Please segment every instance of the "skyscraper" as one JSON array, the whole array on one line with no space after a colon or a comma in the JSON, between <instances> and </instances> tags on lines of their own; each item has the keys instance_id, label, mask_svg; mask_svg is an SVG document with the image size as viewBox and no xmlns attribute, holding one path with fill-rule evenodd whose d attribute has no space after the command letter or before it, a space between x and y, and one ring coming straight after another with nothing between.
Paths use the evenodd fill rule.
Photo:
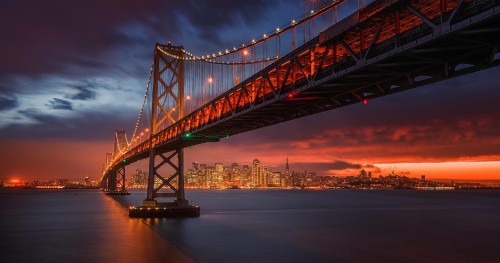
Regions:
<instances>
[{"instance_id":1,"label":"skyscraper","mask_svg":"<svg viewBox=\"0 0 500 263\"><path fill-rule=\"evenodd\" d=\"M258 159L254 159L253 161L252 170L252 185L256 187L260 186L259 185L259 176L261 168L260 162Z\"/></svg>"},{"instance_id":2,"label":"skyscraper","mask_svg":"<svg viewBox=\"0 0 500 263\"><path fill-rule=\"evenodd\" d=\"M288 156L286 160L285 175L290 175L289 167L288 158Z\"/></svg>"},{"instance_id":3,"label":"skyscraper","mask_svg":"<svg viewBox=\"0 0 500 263\"><path fill-rule=\"evenodd\" d=\"M262 164L259 174L259 187L268 187L268 177L267 166L263 165Z\"/></svg>"},{"instance_id":4,"label":"skyscraper","mask_svg":"<svg viewBox=\"0 0 500 263\"><path fill-rule=\"evenodd\" d=\"M218 173L222 173L224 169L223 164L224 163L215 163L215 171Z\"/></svg>"},{"instance_id":5,"label":"skyscraper","mask_svg":"<svg viewBox=\"0 0 500 263\"><path fill-rule=\"evenodd\" d=\"M289 166L288 157L286 158L285 173L283 175L283 181L284 181L282 185L284 187L293 185L291 178L290 170Z\"/></svg>"}]
</instances>

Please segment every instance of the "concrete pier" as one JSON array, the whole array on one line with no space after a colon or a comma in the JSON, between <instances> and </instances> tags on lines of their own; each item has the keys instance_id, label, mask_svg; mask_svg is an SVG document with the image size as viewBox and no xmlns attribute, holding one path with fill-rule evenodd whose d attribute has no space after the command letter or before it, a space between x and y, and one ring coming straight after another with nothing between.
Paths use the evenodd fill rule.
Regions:
<instances>
[{"instance_id":1,"label":"concrete pier","mask_svg":"<svg viewBox=\"0 0 500 263\"><path fill-rule=\"evenodd\" d=\"M129 217L136 218L157 218L180 217L198 217L200 214L200 207L191 205L178 205L175 203L157 203L157 206L133 206L129 207Z\"/></svg>"},{"instance_id":2,"label":"concrete pier","mask_svg":"<svg viewBox=\"0 0 500 263\"><path fill-rule=\"evenodd\" d=\"M118 190L114 190L116 191L104 191L106 195L130 195L130 193L126 191Z\"/></svg>"}]
</instances>

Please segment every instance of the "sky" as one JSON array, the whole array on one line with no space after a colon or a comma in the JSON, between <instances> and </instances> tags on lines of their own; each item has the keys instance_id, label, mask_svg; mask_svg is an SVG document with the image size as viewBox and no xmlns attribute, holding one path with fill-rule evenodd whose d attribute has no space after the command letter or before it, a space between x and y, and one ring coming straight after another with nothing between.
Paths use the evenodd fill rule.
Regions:
<instances>
[{"instance_id":1,"label":"sky","mask_svg":"<svg viewBox=\"0 0 500 263\"><path fill-rule=\"evenodd\" d=\"M54 0L34 1L3 1L0 11L0 151L0 178L38 179L99 177L106 152L112 151L114 130L125 129L130 137L141 106L143 94L148 78L155 43L171 42L182 45L193 53L203 54L225 47L249 41L249 36L257 36L303 14L303 0L247 1L213 0L202 1L116 0L58 1ZM480 72L370 101L367 105L354 105L231 137L220 142L191 147L186 150L187 164L194 161L211 164L216 162L250 164L255 157L272 169L283 170L287 156L293 171L315 171L321 175L353 175L364 169L380 174L397 173L418 177L424 173L428 178L483 179L500 179L500 112L498 108L500 67ZM355 9L356 3L348 3L340 11L343 15ZM136 166L146 166L144 160Z\"/></svg>"}]
</instances>

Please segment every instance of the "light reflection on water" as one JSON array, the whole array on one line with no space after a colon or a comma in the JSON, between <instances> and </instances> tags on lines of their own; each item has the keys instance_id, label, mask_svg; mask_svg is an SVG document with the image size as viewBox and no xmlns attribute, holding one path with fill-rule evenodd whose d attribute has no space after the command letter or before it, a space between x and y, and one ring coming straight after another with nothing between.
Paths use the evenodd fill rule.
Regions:
<instances>
[{"instance_id":1,"label":"light reflection on water","mask_svg":"<svg viewBox=\"0 0 500 263\"><path fill-rule=\"evenodd\" d=\"M187 191L187 198L201 206L201 216L197 218L173 219L129 219L125 207L139 205L145 196L145 191L133 191L130 196L109 197L97 191L81 190L1 190L0 195L0 262L60 262L187 262L191 261L212 262L496 262L500 254L500 191L455 191L439 192L407 191L295 191L260 190Z\"/></svg>"},{"instance_id":2,"label":"light reflection on water","mask_svg":"<svg viewBox=\"0 0 500 263\"><path fill-rule=\"evenodd\" d=\"M184 251L160 236L142 221L128 218L127 211L118 205L115 201L96 190L4 190L0 191L0 209L2 210L0 220L0 262L190 262L194 261Z\"/></svg>"},{"instance_id":3,"label":"light reflection on water","mask_svg":"<svg viewBox=\"0 0 500 263\"><path fill-rule=\"evenodd\" d=\"M317 191L241 190L207 191L187 191L187 197L202 208L200 218L149 220L149 224L163 237L173 242L187 251L198 260L209 262L495 262L500 256L500 191L451 191L445 192L433 191ZM115 197L121 204L138 205L145 196L145 191L133 191L131 196Z\"/></svg>"}]
</instances>

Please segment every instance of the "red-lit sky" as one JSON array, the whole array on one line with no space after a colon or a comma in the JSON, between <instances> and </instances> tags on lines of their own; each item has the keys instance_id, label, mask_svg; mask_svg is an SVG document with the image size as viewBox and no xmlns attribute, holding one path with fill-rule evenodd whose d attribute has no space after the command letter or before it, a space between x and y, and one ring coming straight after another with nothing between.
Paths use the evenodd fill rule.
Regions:
<instances>
[{"instance_id":1,"label":"red-lit sky","mask_svg":"<svg viewBox=\"0 0 500 263\"><path fill-rule=\"evenodd\" d=\"M182 44L185 48L201 53L248 41L248 35L259 35L302 14L303 2L298 0L264 1L193 0L175 1L59 1L7 1L0 10L0 139L0 178L40 179L98 177L105 154L112 149L114 129L125 129L130 134L139 111L155 42L171 41ZM498 100L500 96L500 68L488 70L371 101L366 105L355 105L235 136L220 142L193 147L186 150L187 164L193 161L211 164L215 162L249 164L256 158L273 169L282 169L286 158L290 160L291 169L299 171L315 171L319 174L346 175L357 173L361 169L371 170L377 174L389 174L392 170L412 176L426 174L428 178L482 179L500 179L500 114ZM339 12L347 14L356 3L347 5Z\"/></svg>"}]
</instances>

